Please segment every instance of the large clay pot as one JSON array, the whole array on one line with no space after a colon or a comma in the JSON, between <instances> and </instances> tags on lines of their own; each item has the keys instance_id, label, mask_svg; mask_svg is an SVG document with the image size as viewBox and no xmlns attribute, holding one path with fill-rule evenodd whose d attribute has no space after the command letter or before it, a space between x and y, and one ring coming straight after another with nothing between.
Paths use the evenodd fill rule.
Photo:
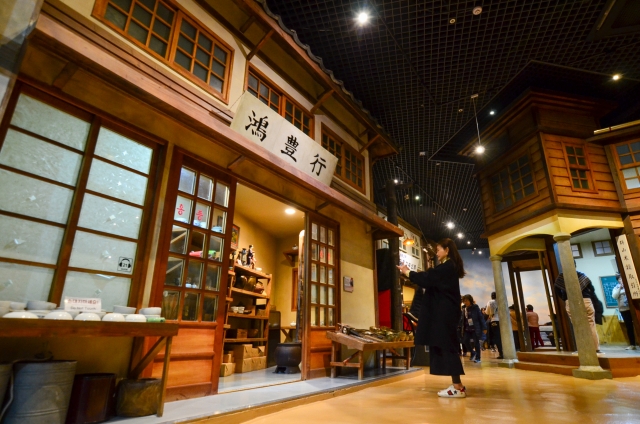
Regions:
<instances>
[{"instance_id":1,"label":"large clay pot","mask_svg":"<svg viewBox=\"0 0 640 424\"><path fill-rule=\"evenodd\" d=\"M276 368L275 373L294 374L300 372L299 364L300 364L302 357L302 343L282 343L277 346L275 352Z\"/></svg>"}]
</instances>

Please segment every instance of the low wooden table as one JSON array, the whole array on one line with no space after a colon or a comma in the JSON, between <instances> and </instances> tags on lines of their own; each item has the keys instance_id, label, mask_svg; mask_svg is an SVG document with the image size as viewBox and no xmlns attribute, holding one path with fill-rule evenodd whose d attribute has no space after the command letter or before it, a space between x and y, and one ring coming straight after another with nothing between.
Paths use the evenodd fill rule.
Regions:
<instances>
[{"instance_id":1,"label":"low wooden table","mask_svg":"<svg viewBox=\"0 0 640 424\"><path fill-rule=\"evenodd\" d=\"M280 329L282 333L285 337L285 342L283 343L290 343L294 342L296 330L296 326L281 326Z\"/></svg>"},{"instance_id":2,"label":"low wooden table","mask_svg":"<svg viewBox=\"0 0 640 424\"><path fill-rule=\"evenodd\" d=\"M386 370L386 351L389 350L393 352L392 359L402 359L406 361L406 369L410 369L410 363L411 359L410 352L410 348L414 347L414 341L390 342L374 342L368 343L362 340L337 332L331 331L327 331L326 337L332 341L331 358L331 377L335 379L336 375L337 367L354 367L358 368L358 379L362 381L364 374L364 368L363 353L369 351L375 351L376 359L376 367L381 367ZM343 361L337 362L337 355L340 350L341 344L350 349L358 350L352 355ZM394 349L405 348L404 356L398 355ZM358 362L349 362L357 356ZM379 356L382 351L382 358Z\"/></svg>"},{"instance_id":3,"label":"low wooden table","mask_svg":"<svg viewBox=\"0 0 640 424\"><path fill-rule=\"evenodd\" d=\"M159 337L159 339L135 366L130 364L129 378L137 378L163 348L165 349L164 363L161 381L161 389L157 416L163 416L164 403L170 355L172 339L178 332L179 324L167 323L141 323L119 322L94 322L82 321L31 319L14 319L0 318L0 337L30 337L34 338L47 337L134 337L135 341L132 355L142 348L144 337Z\"/></svg>"}]
</instances>

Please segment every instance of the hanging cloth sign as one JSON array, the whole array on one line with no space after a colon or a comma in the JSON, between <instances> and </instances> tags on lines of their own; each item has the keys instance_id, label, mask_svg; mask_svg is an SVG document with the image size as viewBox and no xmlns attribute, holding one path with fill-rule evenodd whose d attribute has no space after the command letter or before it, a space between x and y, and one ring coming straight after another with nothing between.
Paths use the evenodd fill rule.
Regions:
<instances>
[{"instance_id":1,"label":"hanging cloth sign","mask_svg":"<svg viewBox=\"0 0 640 424\"><path fill-rule=\"evenodd\" d=\"M623 234L615 238L623 268L623 272L625 273L630 292L626 294L633 299L640 299L640 285L632 257L631 256L626 235Z\"/></svg>"},{"instance_id":2,"label":"hanging cloth sign","mask_svg":"<svg viewBox=\"0 0 640 424\"><path fill-rule=\"evenodd\" d=\"M249 92L245 91L240 100L239 105L231 125L232 129L281 158L294 167L326 185L330 185L338 159L316 142L277 113L264 104Z\"/></svg>"}]
</instances>

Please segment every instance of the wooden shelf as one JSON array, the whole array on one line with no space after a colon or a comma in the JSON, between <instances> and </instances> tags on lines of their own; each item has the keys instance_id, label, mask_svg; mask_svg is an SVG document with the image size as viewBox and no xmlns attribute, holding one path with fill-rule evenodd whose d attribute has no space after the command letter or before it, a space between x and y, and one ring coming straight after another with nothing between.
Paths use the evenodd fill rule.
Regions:
<instances>
[{"instance_id":1,"label":"wooden shelf","mask_svg":"<svg viewBox=\"0 0 640 424\"><path fill-rule=\"evenodd\" d=\"M231 297L227 296L226 299L227 302L232 302L234 299Z\"/></svg>"},{"instance_id":2,"label":"wooden shelf","mask_svg":"<svg viewBox=\"0 0 640 424\"><path fill-rule=\"evenodd\" d=\"M283 254L288 261L290 262L291 266L294 266L295 264L296 259L298 256L299 255L298 250L287 250L289 251L284 251Z\"/></svg>"},{"instance_id":3,"label":"wooden shelf","mask_svg":"<svg viewBox=\"0 0 640 424\"><path fill-rule=\"evenodd\" d=\"M229 313L228 316L231 317L242 318L249 319L268 320L268 317L262 316L251 315L243 314Z\"/></svg>"},{"instance_id":4,"label":"wooden shelf","mask_svg":"<svg viewBox=\"0 0 640 424\"><path fill-rule=\"evenodd\" d=\"M163 337L176 336L180 325L172 323L144 323L122 322L98 322L67 320L17 319L0 318L0 336L5 337L66 337L70 336L77 337L149 337L158 336Z\"/></svg>"},{"instance_id":5,"label":"wooden shelf","mask_svg":"<svg viewBox=\"0 0 640 424\"><path fill-rule=\"evenodd\" d=\"M244 290L233 287L231 290L234 292L241 294L258 298L264 298L268 299L270 297L267 295L263 294L259 294L257 293Z\"/></svg>"},{"instance_id":6,"label":"wooden shelf","mask_svg":"<svg viewBox=\"0 0 640 424\"><path fill-rule=\"evenodd\" d=\"M261 272L246 266L235 265L234 269L237 275L246 275L264 279L270 279L272 278L271 274L265 274Z\"/></svg>"},{"instance_id":7,"label":"wooden shelf","mask_svg":"<svg viewBox=\"0 0 640 424\"><path fill-rule=\"evenodd\" d=\"M224 342L226 343L230 343L259 342L264 342L268 340L267 338L253 338L233 339L229 339L225 338Z\"/></svg>"}]
</instances>

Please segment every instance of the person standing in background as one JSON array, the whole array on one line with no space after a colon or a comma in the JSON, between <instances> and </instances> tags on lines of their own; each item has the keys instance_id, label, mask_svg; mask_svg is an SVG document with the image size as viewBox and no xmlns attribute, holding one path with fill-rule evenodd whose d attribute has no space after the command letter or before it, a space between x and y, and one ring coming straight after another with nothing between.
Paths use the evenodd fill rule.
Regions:
<instances>
[{"instance_id":1,"label":"person standing in background","mask_svg":"<svg viewBox=\"0 0 640 424\"><path fill-rule=\"evenodd\" d=\"M637 348L633 322L628 300L623 283L621 278L620 273L616 273L616 276L618 283L614 288L612 292L612 297L617 300L620 313L622 315L627 332L629 341L629 345L625 350L636 350Z\"/></svg>"},{"instance_id":2,"label":"person standing in background","mask_svg":"<svg viewBox=\"0 0 640 424\"><path fill-rule=\"evenodd\" d=\"M514 341L516 351L520 351L519 336L516 314L514 305L510 305L509 308L510 318L511 322Z\"/></svg>"},{"instance_id":3,"label":"person standing in background","mask_svg":"<svg viewBox=\"0 0 640 424\"><path fill-rule=\"evenodd\" d=\"M537 313L533 311L533 305L527 305L526 308L527 310L526 315L530 334L530 338L533 348L545 346L541 336L539 326L539 317Z\"/></svg>"},{"instance_id":4,"label":"person standing in background","mask_svg":"<svg viewBox=\"0 0 640 424\"><path fill-rule=\"evenodd\" d=\"M495 344L497 347L499 355L496 359L504 359L503 354L500 331L500 325L498 313L498 309L496 299L496 293L492 291L491 296L491 300L487 303L486 310L490 320L489 332L490 332L491 343Z\"/></svg>"},{"instance_id":5,"label":"person standing in background","mask_svg":"<svg viewBox=\"0 0 640 424\"><path fill-rule=\"evenodd\" d=\"M487 333L486 325L479 307L474 301L473 297L469 294L465 294L462 299L465 307L462 314L463 343L467 345L471 355L470 359L476 363L479 363L481 359L481 348L480 344L482 335Z\"/></svg>"}]
</instances>

